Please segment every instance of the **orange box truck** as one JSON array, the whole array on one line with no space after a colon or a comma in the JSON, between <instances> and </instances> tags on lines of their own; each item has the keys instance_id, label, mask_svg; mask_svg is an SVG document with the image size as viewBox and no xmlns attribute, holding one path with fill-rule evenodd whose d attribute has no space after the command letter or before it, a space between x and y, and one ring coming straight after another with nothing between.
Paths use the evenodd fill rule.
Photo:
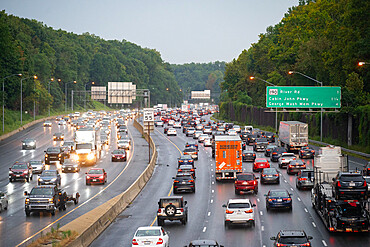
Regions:
<instances>
[{"instance_id":1,"label":"orange box truck","mask_svg":"<svg viewBox=\"0 0 370 247\"><path fill-rule=\"evenodd\" d=\"M239 136L233 136L221 135L219 136L215 136L215 152L216 168L215 172L216 180L224 180L235 179L237 174L242 172L242 142Z\"/></svg>"}]
</instances>

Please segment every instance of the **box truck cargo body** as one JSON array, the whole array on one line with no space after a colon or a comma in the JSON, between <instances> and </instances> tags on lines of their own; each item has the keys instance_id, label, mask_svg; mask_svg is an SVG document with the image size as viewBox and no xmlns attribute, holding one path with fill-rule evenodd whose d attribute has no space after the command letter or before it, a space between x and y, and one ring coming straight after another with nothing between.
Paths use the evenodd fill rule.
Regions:
<instances>
[{"instance_id":1,"label":"box truck cargo body","mask_svg":"<svg viewBox=\"0 0 370 247\"><path fill-rule=\"evenodd\" d=\"M289 152L293 150L298 150L302 147L308 145L308 124L297 121L282 121L280 122L279 131L279 141L281 146L285 147L288 151Z\"/></svg>"},{"instance_id":2,"label":"box truck cargo body","mask_svg":"<svg viewBox=\"0 0 370 247\"><path fill-rule=\"evenodd\" d=\"M241 147L242 142L239 136L215 136L215 154L216 168L215 172L216 180L231 179L235 179L237 174L242 172L242 145Z\"/></svg>"}]
</instances>

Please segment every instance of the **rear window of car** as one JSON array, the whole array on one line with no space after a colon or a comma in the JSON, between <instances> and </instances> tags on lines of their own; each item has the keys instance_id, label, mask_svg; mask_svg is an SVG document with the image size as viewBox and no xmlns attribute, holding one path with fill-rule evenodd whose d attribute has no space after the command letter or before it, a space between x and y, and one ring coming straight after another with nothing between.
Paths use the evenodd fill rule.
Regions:
<instances>
[{"instance_id":1,"label":"rear window of car","mask_svg":"<svg viewBox=\"0 0 370 247\"><path fill-rule=\"evenodd\" d=\"M161 236L160 230L159 229L151 230L147 229L149 230L139 230L137 231L135 236L137 237L152 236Z\"/></svg>"},{"instance_id":2,"label":"rear window of car","mask_svg":"<svg viewBox=\"0 0 370 247\"><path fill-rule=\"evenodd\" d=\"M248 174L244 175L237 175L237 180L254 180L253 175L251 174Z\"/></svg>"},{"instance_id":3,"label":"rear window of car","mask_svg":"<svg viewBox=\"0 0 370 247\"><path fill-rule=\"evenodd\" d=\"M294 237L288 236L290 237L280 237L279 242L279 243L284 244L303 244L308 242L306 237L302 236L301 238L300 236Z\"/></svg>"},{"instance_id":4,"label":"rear window of car","mask_svg":"<svg viewBox=\"0 0 370 247\"><path fill-rule=\"evenodd\" d=\"M230 203L228 206L228 208L232 209L245 208L249 208L250 206L250 204L248 203Z\"/></svg>"},{"instance_id":5,"label":"rear window of car","mask_svg":"<svg viewBox=\"0 0 370 247\"><path fill-rule=\"evenodd\" d=\"M272 168L265 168L264 170L263 168L263 173L266 174L276 174L277 173L276 169Z\"/></svg>"},{"instance_id":6,"label":"rear window of car","mask_svg":"<svg viewBox=\"0 0 370 247\"><path fill-rule=\"evenodd\" d=\"M60 152L60 148L58 147L50 147L52 148L48 148L47 151L48 152Z\"/></svg>"},{"instance_id":7,"label":"rear window of car","mask_svg":"<svg viewBox=\"0 0 370 247\"><path fill-rule=\"evenodd\" d=\"M188 175L190 176L178 176L177 175L176 180L181 181L186 181L194 179L191 177L193 176Z\"/></svg>"},{"instance_id":8,"label":"rear window of car","mask_svg":"<svg viewBox=\"0 0 370 247\"><path fill-rule=\"evenodd\" d=\"M163 208L167 206L168 205L172 204L173 205L177 208L180 207L180 200L174 199L162 199L161 202L161 207L163 207Z\"/></svg>"},{"instance_id":9,"label":"rear window of car","mask_svg":"<svg viewBox=\"0 0 370 247\"><path fill-rule=\"evenodd\" d=\"M288 197L288 193L285 191L271 191L269 194L269 196L274 197Z\"/></svg>"},{"instance_id":10,"label":"rear window of car","mask_svg":"<svg viewBox=\"0 0 370 247\"><path fill-rule=\"evenodd\" d=\"M302 173L301 171L301 177L313 177L314 175L312 171L311 172L307 171L303 171Z\"/></svg>"},{"instance_id":11,"label":"rear window of car","mask_svg":"<svg viewBox=\"0 0 370 247\"><path fill-rule=\"evenodd\" d=\"M348 182L354 181L359 182L364 180L362 176L361 175L357 175L357 174L355 175L341 175L340 178L341 181Z\"/></svg>"},{"instance_id":12,"label":"rear window of car","mask_svg":"<svg viewBox=\"0 0 370 247\"><path fill-rule=\"evenodd\" d=\"M188 148L183 151L185 152L196 152L196 149L192 148Z\"/></svg>"}]
</instances>

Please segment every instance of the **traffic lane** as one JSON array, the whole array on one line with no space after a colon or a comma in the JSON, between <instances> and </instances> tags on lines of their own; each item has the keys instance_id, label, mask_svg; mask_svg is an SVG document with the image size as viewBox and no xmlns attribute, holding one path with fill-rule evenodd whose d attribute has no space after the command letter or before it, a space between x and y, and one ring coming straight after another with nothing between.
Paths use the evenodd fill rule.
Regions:
<instances>
[{"instance_id":1,"label":"traffic lane","mask_svg":"<svg viewBox=\"0 0 370 247\"><path fill-rule=\"evenodd\" d=\"M21 220L15 224L16 230L11 226L7 227L8 232L24 232L25 234L21 236L22 240L16 239L10 239L6 237L7 242L17 244L25 238L29 237L28 232L24 227L29 227L34 222L37 227L42 223L44 227L58 220L60 224L64 224L92 209L122 192L122 183L116 183L116 192L113 191L114 185L109 190L105 190L104 193L100 193L109 185L109 182L104 186L99 185L95 186L85 186L84 175L84 170L87 171L90 167L82 167L80 174L62 174L71 179L63 182L62 183L62 188L65 188L68 194L69 191L74 192L78 190L81 193L80 204L76 206L72 205L67 206L68 210L64 212L56 212L57 217L50 218L48 214L34 214L27 218L24 215L24 201L23 192L22 194L18 209L19 213L17 215ZM122 170L119 165L115 164L112 166L110 160L110 155L102 163L109 166L111 170L113 166L116 169ZM75 211L72 215L69 212L70 208L81 207L85 202L89 202L80 210ZM126 182L123 183L128 188L133 181L128 181L136 176L127 175L130 179L122 179ZM145 169L146 165L142 167L139 166L134 169L136 171ZM91 198L98 194L99 192L101 196L95 198L90 202ZM28 225L24 225L25 218ZM34 186L30 186L29 190ZM120 163L119 161L114 163ZM63 186L64 182L66 186ZM34 226L30 228L36 227Z\"/></svg>"}]
</instances>

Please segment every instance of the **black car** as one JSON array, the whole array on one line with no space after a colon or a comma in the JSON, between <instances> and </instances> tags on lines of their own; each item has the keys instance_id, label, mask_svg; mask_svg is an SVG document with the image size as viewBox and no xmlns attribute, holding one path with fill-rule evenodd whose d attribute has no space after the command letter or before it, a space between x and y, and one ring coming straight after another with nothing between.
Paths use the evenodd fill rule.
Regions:
<instances>
[{"instance_id":1,"label":"black car","mask_svg":"<svg viewBox=\"0 0 370 247\"><path fill-rule=\"evenodd\" d=\"M194 240L190 242L188 246L183 246L186 247L225 247L222 245L220 245L216 242L218 241L212 240Z\"/></svg>"},{"instance_id":2,"label":"black car","mask_svg":"<svg viewBox=\"0 0 370 247\"><path fill-rule=\"evenodd\" d=\"M44 170L40 176L39 175L38 181L38 185L61 185L61 177L58 171L59 170Z\"/></svg>"},{"instance_id":3,"label":"black car","mask_svg":"<svg viewBox=\"0 0 370 247\"><path fill-rule=\"evenodd\" d=\"M270 156L271 161L276 161L274 162L278 161L282 153L286 153L288 151L283 147L278 147L276 148L275 148L272 150L271 157Z\"/></svg>"},{"instance_id":4,"label":"black car","mask_svg":"<svg viewBox=\"0 0 370 247\"><path fill-rule=\"evenodd\" d=\"M270 239L275 241L273 246L277 247L278 246L297 246L295 247L302 246L311 246L310 240L314 238L311 236L307 236L305 232L302 230L281 230L277 235L276 237L271 237Z\"/></svg>"},{"instance_id":5,"label":"black car","mask_svg":"<svg viewBox=\"0 0 370 247\"><path fill-rule=\"evenodd\" d=\"M333 182L335 198L338 199L367 199L368 189L366 182L361 173L343 172L338 172L337 177L333 178Z\"/></svg>"},{"instance_id":6,"label":"black car","mask_svg":"<svg viewBox=\"0 0 370 247\"><path fill-rule=\"evenodd\" d=\"M263 168L260 178L261 178L261 184L274 183L279 184L280 182L280 173L274 168Z\"/></svg>"},{"instance_id":7,"label":"black car","mask_svg":"<svg viewBox=\"0 0 370 247\"><path fill-rule=\"evenodd\" d=\"M62 167L62 172L66 173L69 172L79 172L80 170L79 162L69 159L66 159L63 164Z\"/></svg>"},{"instance_id":8,"label":"black car","mask_svg":"<svg viewBox=\"0 0 370 247\"><path fill-rule=\"evenodd\" d=\"M264 134L265 138L269 141L268 142L272 143L275 142L275 134L271 132L265 132Z\"/></svg>"},{"instance_id":9,"label":"black car","mask_svg":"<svg viewBox=\"0 0 370 247\"><path fill-rule=\"evenodd\" d=\"M60 141L64 140L64 134L59 132L58 133L54 133L53 138L54 141Z\"/></svg>"},{"instance_id":10,"label":"black car","mask_svg":"<svg viewBox=\"0 0 370 247\"><path fill-rule=\"evenodd\" d=\"M303 146L305 147L301 147L301 149L299 151L299 158L304 159L302 158L309 159L307 158L313 159L315 155L315 150L307 146Z\"/></svg>"},{"instance_id":11,"label":"black car","mask_svg":"<svg viewBox=\"0 0 370 247\"><path fill-rule=\"evenodd\" d=\"M193 163L193 165L189 164L187 165L178 165L178 173L189 173L194 177L192 178L196 178L195 172L196 166L195 168Z\"/></svg>"},{"instance_id":12,"label":"black car","mask_svg":"<svg viewBox=\"0 0 370 247\"><path fill-rule=\"evenodd\" d=\"M314 176L314 172L313 170L303 169L298 172L296 179L296 186L299 190L304 188L311 189L314 187L314 183L315 181Z\"/></svg>"},{"instance_id":13,"label":"black car","mask_svg":"<svg viewBox=\"0 0 370 247\"><path fill-rule=\"evenodd\" d=\"M256 142L254 141L259 137L255 134L249 134L246 140L246 141L248 145L252 145Z\"/></svg>"},{"instance_id":14,"label":"black car","mask_svg":"<svg viewBox=\"0 0 370 247\"><path fill-rule=\"evenodd\" d=\"M242 153L242 161L244 162L248 161L252 161L254 162L256 158L256 153L254 151L250 150L243 150Z\"/></svg>"},{"instance_id":15,"label":"black car","mask_svg":"<svg viewBox=\"0 0 370 247\"><path fill-rule=\"evenodd\" d=\"M240 133L240 137L242 140L246 140L248 137L249 132L245 131L247 130L242 130Z\"/></svg>"},{"instance_id":16,"label":"black car","mask_svg":"<svg viewBox=\"0 0 370 247\"><path fill-rule=\"evenodd\" d=\"M287 167L287 174L296 174L301 170L306 169L306 164L301 160L292 160Z\"/></svg>"},{"instance_id":17,"label":"black car","mask_svg":"<svg viewBox=\"0 0 370 247\"><path fill-rule=\"evenodd\" d=\"M271 145L267 145L267 147L266 147L264 155L267 157L270 157L272 152L274 148L277 148L277 146L273 144L269 144Z\"/></svg>"},{"instance_id":18,"label":"black car","mask_svg":"<svg viewBox=\"0 0 370 247\"><path fill-rule=\"evenodd\" d=\"M67 141L66 140L64 141L62 146L68 146L70 148L70 152L73 152L75 149L75 142L73 141L69 141L71 140Z\"/></svg>"},{"instance_id":19,"label":"black car","mask_svg":"<svg viewBox=\"0 0 370 247\"><path fill-rule=\"evenodd\" d=\"M368 163L364 168L363 172L363 176L370 176L370 162L368 162Z\"/></svg>"},{"instance_id":20,"label":"black car","mask_svg":"<svg viewBox=\"0 0 370 247\"><path fill-rule=\"evenodd\" d=\"M180 159L179 157L178 160L178 165L188 165L186 164L194 165L194 159L189 155L181 155Z\"/></svg>"},{"instance_id":21,"label":"black car","mask_svg":"<svg viewBox=\"0 0 370 247\"><path fill-rule=\"evenodd\" d=\"M45 164L49 165L51 161L58 161L62 163L63 163L64 159L63 157L63 153L60 147L50 147L45 151Z\"/></svg>"},{"instance_id":22,"label":"black car","mask_svg":"<svg viewBox=\"0 0 370 247\"><path fill-rule=\"evenodd\" d=\"M23 150L30 149L36 149L36 140L32 138L28 138L22 141L22 148Z\"/></svg>"},{"instance_id":23,"label":"black car","mask_svg":"<svg viewBox=\"0 0 370 247\"><path fill-rule=\"evenodd\" d=\"M28 162L32 166L33 172L33 174L37 174L38 172L38 174L42 173L45 169L45 165L43 161L41 160L32 160Z\"/></svg>"},{"instance_id":24,"label":"black car","mask_svg":"<svg viewBox=\"0 0 370 247\"><path fill-rule=\"evenodd\" d=\"M266 209L267 211L272 208L286 208L290 210L291 212L292 208L292 200L291 195L287 190L283 189L275 189L269 191L268 194L265 194L266 198Z\"/></svg>"},{"instance_id":25,"label":"black car","mask_svg":"<svg viewBox=\"0 0 370 247\"><path fill-rule=\"evenodd\" d=\"M269 143L267 139L265 138L257 138L253 144L253 150L256 151L260 151L264 152L266 148Z\"/></svg>"},{"instance_id":26,"label":"black car","mask_svg":"<svg viewBox=\"0 0 370 247\"><path fill-rule=\"evenodd\" d=\"M189 173L179 173L175 176L177 177L173 177L174 181L173 182L173 193L176 194L180 192L195 192L195 182L193 176Z\"/></svg>"}]
</instances>

